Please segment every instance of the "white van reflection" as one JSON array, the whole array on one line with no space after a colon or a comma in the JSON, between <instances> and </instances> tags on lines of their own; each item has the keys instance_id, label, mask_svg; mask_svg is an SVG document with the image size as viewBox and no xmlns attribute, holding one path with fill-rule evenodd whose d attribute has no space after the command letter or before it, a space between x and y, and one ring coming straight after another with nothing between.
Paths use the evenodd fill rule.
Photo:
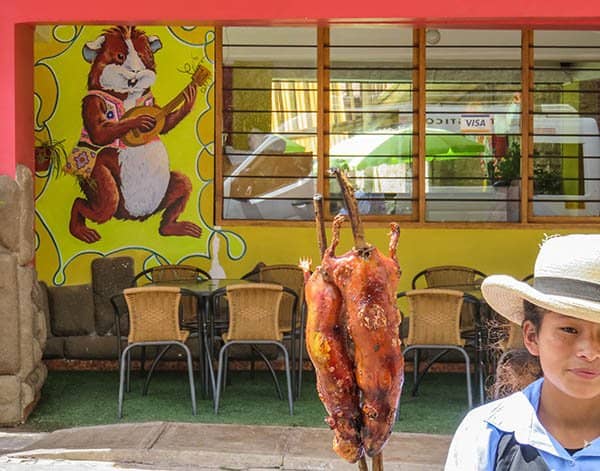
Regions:
<instances>
[{"instance_id":1,"label":"white van reflection","mask_svg":"<svg viewBox=\"0 0 600 471\"><path fill-rule=\"evenodd\" d=\"M284 138L275 134L267 135L249 154L226 146L223 170L225 177L223 187L223 215L224 219L297 220L311 220L314 216L312 199L316 186L316 162L311 152L287 151Z\"/></svg>"},{"instance_id":2,"label":"white van reflection","mask_svg":"<svg viewBox=\"0 0 600 471\"><path fill-rule=\"evenodd\" d=\"M223 217L227 219L287 220L311 220L315 217L311 199L316 191L316 157L310 152L287 152L281 148L281 137L273 134L268 136L251 152L245 153L226 148L226 162L224 166ZM554 110L550 105L542 105L542 113L533 118L535 152L546 147L572 145L580 156L580 171L579 179L582 183L580 194L545 194L533 195L533 216L600 216L600 139L597 122L594 118L578 116L575 109L565 104ZM426 181L426 220L431 221L505 221L518 220L519 193L508 195L491 186L429 186ZM359 209L362 214L410 214L413 200L410 165L401 163L393 174L406 176L402 187L392 191L366 192L358 186ZM461 132L451 127L460 122L460 111L456 112L454 121L446 118L454 116L449 106L438 111L450 122L448 131ZM334 201L329 208L334 212L340 210L341 206ZM509 133L518 134L518 129L506 129ZM431 117L438 110L432 109Z\"/></svg>"}]
</instances>

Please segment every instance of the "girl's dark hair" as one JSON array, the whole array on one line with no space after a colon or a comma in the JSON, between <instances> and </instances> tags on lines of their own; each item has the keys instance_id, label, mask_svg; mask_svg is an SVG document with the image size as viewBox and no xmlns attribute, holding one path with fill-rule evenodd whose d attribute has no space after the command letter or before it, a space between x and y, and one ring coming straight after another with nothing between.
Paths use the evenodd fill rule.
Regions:
<instances>
[{"instance_id":1,"label":"girl's dark hair","mask_svg":"<svg viewBox=\"0 0 600 471\"><path fill-rule=\"evenodd\" d=\"M526 300L523 300L524 314L524 321L526 320L531 321L537 331L539 331L541 327L542 321L545 311L544 309Z\"/></svg>"},{"instance_id":2,"label":"girl's dark hair","mask_svg":"<svg viewBox=\"0 0 600 471\"><path fill-rule=\"evenodd\" d=\"M495 374L495 379L490 389L491 396L495 399L501 398L523 389L532 382L543 376L539 358L530 354L526 348L518 348L504 351L498 361ZM524 300L524 320L530 321L538 333L542 324L544 313L544 309L528 301Z\"/></svg>"}]
</instances>

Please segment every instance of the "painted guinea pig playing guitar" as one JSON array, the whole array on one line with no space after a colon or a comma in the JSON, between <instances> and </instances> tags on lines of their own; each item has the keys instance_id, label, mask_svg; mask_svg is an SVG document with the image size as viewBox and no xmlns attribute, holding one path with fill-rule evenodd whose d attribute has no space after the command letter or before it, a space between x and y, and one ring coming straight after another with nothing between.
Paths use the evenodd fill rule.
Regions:
<instances>
[{"instance_id":1,"label":"painted guinea pig playing guitar","mask_svg":"<svg viewBox=\"0 0 600 471\"><path fill-rule=\"evenodd\" d=\"M207 69L199 67L193 75L190 84L163 108L157 107L150 89L157 77L154 53L163 46L158 37L148 35L134 26L118 26L107 30L95 40L87 43L83 49L83 57L92 64L88 77L88 92L82 103L83 128L79 141L69 157L64 170L78 176L85 198L76 198L71 209L70 231L73 236L89 244L100 240L99 232L86 226L86 219L101 224L113 218L143 221L155 213L163 211L158 232L164 236L201 236L201 228L192 222L176 220L184 209L192 190L191 182L186 175L169 169L169 158L165 147L158 135L168 133L192 110L196 97L196 87L204 84L211 76Z\"/></svg>"}]
</instances>

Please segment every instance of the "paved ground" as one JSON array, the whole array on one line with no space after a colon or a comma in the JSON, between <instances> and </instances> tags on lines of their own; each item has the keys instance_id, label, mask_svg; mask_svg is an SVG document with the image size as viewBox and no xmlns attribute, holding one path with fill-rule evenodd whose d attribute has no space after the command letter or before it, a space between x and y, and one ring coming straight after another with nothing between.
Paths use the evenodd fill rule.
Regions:
<instances>
[{"instance_id":1,"label":"paved ground","mask_svg":"<svg viewBox=\"0 0 600 471\"><path fill-rule=\"evenodd\" d=\"M329 470L334 471L357 470L357 465L351 465L338 458L331 449L332 434L329 430L303 427L263 427L231 425L154 422L139 424L123 424L67 429L45 434L15 433L0 432L0 471L24 470L51 471L71 471L93 469L99 471L119 469L138 470L198 470L203 471L223 469L230 470ZM426 471L442 469L451 436L394 433L383 451L385 471Z\"/></svg>"}]
</instances>

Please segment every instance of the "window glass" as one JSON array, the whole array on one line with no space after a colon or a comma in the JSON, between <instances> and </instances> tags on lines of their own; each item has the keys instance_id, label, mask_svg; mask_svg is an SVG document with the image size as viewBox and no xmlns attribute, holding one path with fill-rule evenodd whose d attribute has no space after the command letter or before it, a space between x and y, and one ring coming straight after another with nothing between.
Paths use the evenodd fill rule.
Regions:
<instances>
[{"instance_id":1,"label":"window glass","mask_svg":"<svg viewBox=\"0 0 600 471\"><path fill-rule=\"evenodd\" d=\"M600 112L600 33L596 31L534 31L534 56L533 125L532 134L534 146L531 157L533 168L533 216L598 216L600 212L600 139L598 135L598 120Z\"/></svg>"},{"instance_id":2,"label":"window glass","mask_svg":"<svg viewBox=\"0 0 600 471\"><path fill-rule=\"evenodd\" d=\"M426 68L426 170L425 181L427 221L519 221L520 162L521 42L521 31L497 30L458 30L443 29L427 31Z\"/></svg>"},{"instance_id":3,"label":"window glass","mask_svg":"<svg viewBox=\"0 0 600 471\"><path fill-rule=\"evenodd\" d=\"M330 102L328 115L329 125L329 166L342 168L346 170L355 189L358 201L359 211L365 215L400 214L411 215L413 198L412 167L414 154L412 146L413 98L413 30L407 27L370 25L366 26L332 26L330 30L329 53L329 92ZM331 209L334 213L341 209L340 190L336 180L330 180Z\"/></svg>"},{"instance_id":4,"label":"window glass","mask_svg":"<svg viewBox=\"0 0 600 471\"><path fill-rule=\"evenodd\" d=\"M312 201L316 178L316 125L317 103L316 58L316 27L224 27L223 33L223 218L228 219L309 219L313 217Z\"/></svg>"},{"instance_id":5,"label":"window glass","mask_svg":"<svg viewBox=\"0 0 600 471\"><path fill-rule=\"evenodd\" d=\"M437 222L545 222L547 218L596 222L600 217L600 32L596 31L446 29L426 29L424 45L417 44L422 31L405 25L343 24L329 26L325 35L318 35L316 26L238 26L222 28L221 100L223 130L219 196L224 220L313 220L312 199L318 188L324 190L327 217L344 210L339 186L326 169L338 166L346 171L356 191L360 211L366 219ZM418 149L417 116L425 116L425 149ZM521 201L528 201L527 221L520 213ZM528 147L527 165L521 165L523 148ZM423 181L425 201L419 201L419 184ZM522 36L529 48L523 55ZM527 146L520 139L529 132ZM417 62L424 52L425 64ZM418 213L424 202L425 214ZM424 101L425 110L417 108Z\"/></svg>"}]
</instances>

